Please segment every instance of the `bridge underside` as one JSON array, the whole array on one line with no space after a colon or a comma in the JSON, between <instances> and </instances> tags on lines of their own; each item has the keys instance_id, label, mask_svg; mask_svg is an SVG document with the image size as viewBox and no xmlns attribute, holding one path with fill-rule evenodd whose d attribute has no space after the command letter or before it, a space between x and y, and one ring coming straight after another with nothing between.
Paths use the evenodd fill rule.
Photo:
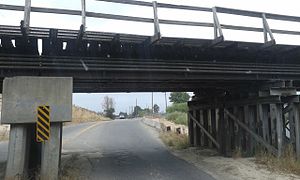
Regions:
<instances>
[{"instance_id":1,"label":"bridge underside","mask_svg":"<svg viewBox=\"0 0 300 180\"><path fill-rule=\"evenodd\" d=\"M135 35L94 32L85 32L70 30L38 28L30 28L29 33L23 33L22 28L11 26L0 26L0 57L1 79L10 76L70 76L74 78L74 92L108 92L177 91L198 91L202 89L220 89L230 91L239 91L244 90L249 91L257 89L266 82L281 80L293 80L295 87L300 81L300 65L298 61L300 54L300 46L227 41L223 39L213 40L163 37L159 39L152 39L155 37Z\"/></svg>"},{"instance_id":2,"label":"bridge underside","mask_svg":"<svg viewBox=\"0 0 300 180\"><path fill-rule=\"evenodd\" d=\"M293 80L296 87L299 80L300 66L296 65L273 64L251 63L208 62L206 61L190 61L143 59L139 60L133 59L99 58L56 57L34 56L11 56L3 55L0 57L1 71L1 81L4 77L17 76L65 76L74 78L74 92L148 92L155 91L159 92L172 91L198 91L202 89L217 89L227 91L255 91L267 82L278 81Z\"/></svg>"}]
</instances>

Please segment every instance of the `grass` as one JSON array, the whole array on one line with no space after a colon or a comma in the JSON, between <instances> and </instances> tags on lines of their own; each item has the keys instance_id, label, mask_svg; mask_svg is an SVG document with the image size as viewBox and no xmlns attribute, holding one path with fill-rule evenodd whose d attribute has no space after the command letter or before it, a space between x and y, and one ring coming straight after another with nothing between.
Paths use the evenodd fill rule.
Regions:
<instances>
[{"instance_id":1,"label":"grass","mask_svg":"<svg viewBox=\"0 0 300 180\"><path fill-rule=\"evenodd\" d=\"M6 127L2 128L1 127L0 136L0 141L5 141L9 139L9 129Z\"/></svg>"},{"instance_id":2,"label":"grass","mask_svg":"<svg viewBox=\"0 0 300 180\"><path fill-rule=\"evenodd\" d=\"M263 151L258 152L256 155L256 161L259 165L260 164L266 165L269 170L277 171L286 173L290 173L298 175L300 175L300 161L298 161L296 160L296 156L292 146L288 146L285 150L282 156L283 157L278 158L271 154L267 152Z\"/></svg>"},{"instance_id":3,"label":"grass","mask_svg":"<svg viewBox=\"0 0 300 180\"><path fill-rule=\"evenodd\" d=\"M180 112L174 111L176 112L169 113L166 115L166 119L177 124L187 125L187 114L182 112Z\"/></svg>"},{"instance_id":4,"label":"grass","mask_svg":"<svg viewBox=\"0 0 300 180\"><path fill-rule=\"evenodd\" d=\"M177 112L181 112L185 113L188 112L188 108L187 103L175 103L171 105L172 106L167 107L167 113Z\"/></svg>"},{"instance_id":5,"label":"grass","mask_svg":"<svg viewBox=\"0 0 300 180\"><path fill-rule=\"evenodd\" d=\"M73 104L72 111L72 123L92 122L95 121L102 121L109 120L109 118L103 116L95 112L81 107L75 106Z\"/></svg>"},{"instance_id":6,"label":"grass","mask_svg":"<svg viewBox=\"0 0 300 180\"><path fill-rule=\"evenodd\" d=\"M188 136L184 134L178 134L174 132L161 132L160 135L161 140L168 146L175 149L185 149L189 147L189 143Z\"/></svg>"}]
</instances>

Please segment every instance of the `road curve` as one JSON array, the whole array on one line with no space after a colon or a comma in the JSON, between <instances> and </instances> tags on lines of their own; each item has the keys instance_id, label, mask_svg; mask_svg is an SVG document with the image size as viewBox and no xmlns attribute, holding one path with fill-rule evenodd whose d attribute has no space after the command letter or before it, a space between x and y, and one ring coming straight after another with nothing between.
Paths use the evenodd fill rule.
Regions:
<instances>
[{"instance_id":1,"label":"road curve","mask_svg":"<svg viewBox=\"0 0 300 180\"><path fill-rule=\"evenodd\" d=\"M214 178L190 164L172 155L162 143L159 139L157 133L152 129L144 124L139 120L114 120L114 121L92 124L82 129L78 132L67 135L70 136L75 136L74 138L64 142L63 147L64 152L78 152L76 153L98 152L99 156L91 156L88 160L91 165L91 170L89 173L89 179L121 180L130 180L134 179L147 180L180 180L184 179L189 180L213 180Z\"/></svg>"}]
</instances>

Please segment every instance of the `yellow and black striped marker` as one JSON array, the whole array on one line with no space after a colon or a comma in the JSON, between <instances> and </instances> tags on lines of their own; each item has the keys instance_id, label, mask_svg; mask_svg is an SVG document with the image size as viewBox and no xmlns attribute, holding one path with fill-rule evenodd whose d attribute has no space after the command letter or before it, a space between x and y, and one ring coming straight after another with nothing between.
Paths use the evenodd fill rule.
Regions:
<instances>
[{"instance_id":1,"label":"yellow and black striped marker","mask_svg":"<svg viewBox=\"0 0 300 180\"><path fill-rule=\"evenodd\" d=\"M50 134L50 106L38 106L37 111L37 115L36 132L36 141L39 142L43 142L47 140L49 140Z\"/></svg>"}]
</instances>

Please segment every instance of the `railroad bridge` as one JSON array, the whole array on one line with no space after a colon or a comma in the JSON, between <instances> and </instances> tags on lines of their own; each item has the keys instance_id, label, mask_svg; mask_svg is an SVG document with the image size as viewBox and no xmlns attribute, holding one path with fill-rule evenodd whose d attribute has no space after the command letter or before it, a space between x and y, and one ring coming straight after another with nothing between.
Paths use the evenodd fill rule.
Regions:
<instances>
[{"instance_id":1,"label":"railroad bridge","mask_svg":"<svg viewBox=\"0 0 300 180\"><path fill-rule=\"evenodd\" d=\"M26 0L25 6L20 6L0 4L0 10L19 11L24 11L24 18L18 26L0 25L0 78L2 82L5 77L20 76L73 77L73 92L152 92L181 91L195 92L195 96L188 102L189 108L188 114L190 143L195 146L205 146L218 149L224 155L229 156L236 151L241 151L244 156L252 156L257 149L265 149L278 156L282 155L285 148L289 146L293 148L300 159L300 140L299 97L297 93L300 81L300 46L276 44L276 35L285 35L300 36L300 31L295 31L288 29L272 29L267 21L274 20L289 22L300 22L300 17L217 7L209 8L151 2L115 0L101 0L106 2L153 8L153 18L137 17L86 11L86 1L82 0L82 10L59 9L35 7L31 7L30 0ZM149 23L153 24L154 34L150 36L131 34L89 31L86 27L86 18L96 18ZM78 25L78 30L47 28L30 26L30 13L62 14L82 17L82 23ZM214 39L204 39L169 37L164 37L160 29L160 24L202 27L210 28L214 33ZM161 19L159 15L160 9L175 9L191 11L199 11L212 14L211 22L199 22ZM261 19L261 27L240 26L235 24L223 24L217 17L221 14L227 14ZM262 39L262 43L227 40L222 30L260 32Z\"/></svg>"}]
</instances>

